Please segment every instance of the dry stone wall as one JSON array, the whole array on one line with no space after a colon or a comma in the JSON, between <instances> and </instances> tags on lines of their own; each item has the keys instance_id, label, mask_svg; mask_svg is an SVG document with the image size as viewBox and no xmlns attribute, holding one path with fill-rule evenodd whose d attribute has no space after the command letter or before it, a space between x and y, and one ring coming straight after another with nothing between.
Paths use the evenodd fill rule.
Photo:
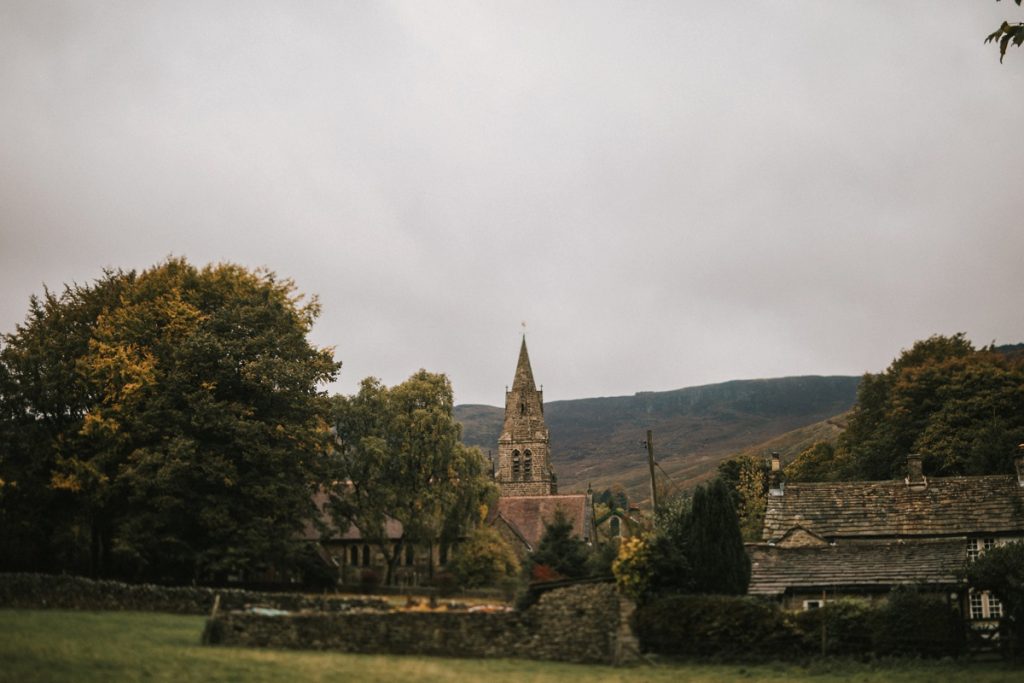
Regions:
<instances>
[{"instance_id":1,"label":"dry stone wall","mask_svg":"<svg viewBox=\"0 0 1024 683\"><path fill-rule=\"evenodd\" d=\"M623 602L612 584L590 584L563 588L545 593L533 607L519 612L386 612L363 610L356 612L325 614L304 613L268 616L245 612L221 613L208 620L203 642L222 645L326 650L355 653L427 655L485 658L507 657L593 663L621 663L636 655L635 640L623 617Z\"/></svg>"},{"instance_id":2,"label":"dry stone wall","mask_svg":"<svg viewBox=\"0 0 1024 683\"><path fill-rule=\"evenodd\" d=\"M128 584L112 581L96 581L80 577L21 573L0 574L0 607L133 611L148 611L187 614L210 614L216 594L221 596L219 610L241 610L253 605L291 611L314 610L325 612L344 612L356 609L387 609L387 603L379 599L285 593L271 593L231 589L200 587L173 587L148 584Z\"/></svg>"}]
</instances>

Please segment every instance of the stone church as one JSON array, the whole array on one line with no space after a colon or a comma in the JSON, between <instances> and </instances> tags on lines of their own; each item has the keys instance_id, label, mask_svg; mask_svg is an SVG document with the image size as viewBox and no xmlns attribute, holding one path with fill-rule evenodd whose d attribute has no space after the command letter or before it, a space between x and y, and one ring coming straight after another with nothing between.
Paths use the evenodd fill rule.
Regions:
<instances>
[{"instance_id":1,"label":"stone church","mask_svg":"<svg viewBox=\"0 0 1024 683\"><path fill-rule=\"evenodd\" d=\"M498 460L495 467L495 479L501 495L489 521L523 554L536 550L546 525L554 519L556 512L560 511L573 523L575 534L590 544L594 537L591 493L558 494L556 477L550 461L549 433L544 417L543 393L536 386L524 336L522 341L512 387L506 391L504 421L498 442Z\"/></svg>"}]
</instances>

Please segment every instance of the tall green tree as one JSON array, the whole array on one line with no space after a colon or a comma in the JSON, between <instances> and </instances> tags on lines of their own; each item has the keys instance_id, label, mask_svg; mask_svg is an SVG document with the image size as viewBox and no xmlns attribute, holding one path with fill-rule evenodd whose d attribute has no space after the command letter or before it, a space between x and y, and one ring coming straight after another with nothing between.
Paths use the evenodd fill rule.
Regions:
<instances>
[{"instance_id":1,"label":"tall green tree","mask_svg":"<svg viewBox=\"0 0 1024 683\"><path fill-rule=\"evenodd\" d=\"M691 565L695 592L745 595L750 578L750 561L745 551L738 520L732 501L729 487L722 479L716 479L708 484L699 486L693 496L691 511L686 523L686 553Z\"/></svg>"},{"instance_id":2,"label":"tall green tree","mask_svg":"<svg viewBox=\"0 0 1024 683\"><path fill-rule=\"evenodd\" d=\"M182 259L172 259L141 273L110 272L92 286L75 286L32 302L27 322L5 338L1 356L3 434L25 433L0 455L0 477L20 490L22 482L60 504L55 540L88 538L90 564L96 573L174 580L194 580L288 566L298 555L297 533L312 512L311 491L321 476L328 434L328 400L318 387L335 376L338 366L329 350L315 349L306 338L320 309L315 299L304 301L290 281L228 264L196 268ZM25 549L50 569L74 569L72 558ZM6 493L0 501L6 516L39 528ZM6 533L3 543L21 543Z\"/></svg>"},{"instance_id":3,"label":"tall green tree","mask_svg":"<svg viewBox=\"0 0 1024 683\"><path fill-rule=\"evenodd\" d=\"M395 567L408 543L427 544L455 540L479 519L480 507L496 498L496 489L488 477L487 460L477 448L464 446L460 441L461 425L455 420L452 387L446 376L421 370L401 384L388 388L372 377L364 380L356 396L336 397L333 411L338 443L332 461L331 509L339 526L355 525L367 541L377 546L388 561L388 583L393 581ZM399 539L390 538L388 519L400 522L402 530Z\"/></svg>"},{"instance_id":4,"label":"tall green tree","mask_svg":"<svg viewBox=\"0 0 1024 683\"><path fill-rule=\"evenodd\" d=\"M884 373L864 375L858 390L858 397L846 431L841 435L835 459L844 465L838 479L884 479L901 476L907 454L917 452L923 454L926 472L945 475L1012 472L1013 446L1024 439L1024 363L992 347L976 350L963 333L947 337L938 335L918 342L900 355Z\"/></svg>"}]
</instances>

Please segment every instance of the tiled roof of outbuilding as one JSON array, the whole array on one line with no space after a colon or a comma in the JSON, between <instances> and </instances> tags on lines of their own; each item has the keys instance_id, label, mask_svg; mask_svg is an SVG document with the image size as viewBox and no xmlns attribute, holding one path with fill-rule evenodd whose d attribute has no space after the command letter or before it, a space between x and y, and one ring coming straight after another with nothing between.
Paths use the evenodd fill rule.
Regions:
<instances>
[{"instance_id":1,"label":"tiled roof of outbuilding","mask_svg":"<svg viewBox=\"0 0 1024 683\"><path fill-rule=\"evenodd\" d=\"M772 542L777 541L790 529L799 525L825 538L902 538L918 536L971 535L1024 531L1024 490L1014 475L931 477L924 488L914 488L901 481L814 483L786 483L782 496L768 496L763 539Z\"/></svg>"},{"instance_id":2,"label":"tiled roof of outbuilding","mask_svg":"<svg viewBox=\"0 0 1024 683\"><path fill-rule=\"evenodd\" d=\"M962 539L930 539L926 540L860 543L821 547L786 548L764 545L748 546L752 561L752 573L748 594L769 596L783 594L787 589L806 590L849 588L885 590L897 585L920 584L953 586L959 582L958 575L965 562L965 545Z\"/></svg>"}]
</instances>

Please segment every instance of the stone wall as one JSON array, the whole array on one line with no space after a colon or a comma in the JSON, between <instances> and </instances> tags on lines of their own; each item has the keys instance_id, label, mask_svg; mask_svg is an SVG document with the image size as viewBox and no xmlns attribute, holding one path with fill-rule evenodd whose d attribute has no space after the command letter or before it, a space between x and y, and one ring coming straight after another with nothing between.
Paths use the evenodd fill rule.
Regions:
<instances>
[{"instance_id":1,"label":"stone wall","mask_svg":"<svg viewBox=\"0 0 1024 683\"><path fill-rule=\"evenodd\" d=\"M355 653L433 655L482 658L507 657L593 663L621 663L636 655L636 644L627 625L629 603L622 600L612 584L590 584L559 589L545 593L533 607L521 612L392 612L366 611L326 614L301 613L277 616L267 616L244 612L221 613L208 620L203 642L220 645L328 650Z\"/></svg>"},{"instance_id":2,"label":"stone wall","mask_svg":"<svg viewBox=\"0 0 1024 683\"><path fill-rule=\"evenodd\" d=\"M356 609L388 609L387 603L381 599L344 597L329 595L307 595L295 593L268 593L244 590L201 587L173 587L148 584L128 584L112 581L96 581L80 577L18 573L0 574L0 607L37 609L42 608L125 611L148 611L187 614L210 614L216 594L221 596L220 610L240 610L250 606L259 606L291 611L314 610L325 612L344 612Z\"/></svg>"}]
</instances>

